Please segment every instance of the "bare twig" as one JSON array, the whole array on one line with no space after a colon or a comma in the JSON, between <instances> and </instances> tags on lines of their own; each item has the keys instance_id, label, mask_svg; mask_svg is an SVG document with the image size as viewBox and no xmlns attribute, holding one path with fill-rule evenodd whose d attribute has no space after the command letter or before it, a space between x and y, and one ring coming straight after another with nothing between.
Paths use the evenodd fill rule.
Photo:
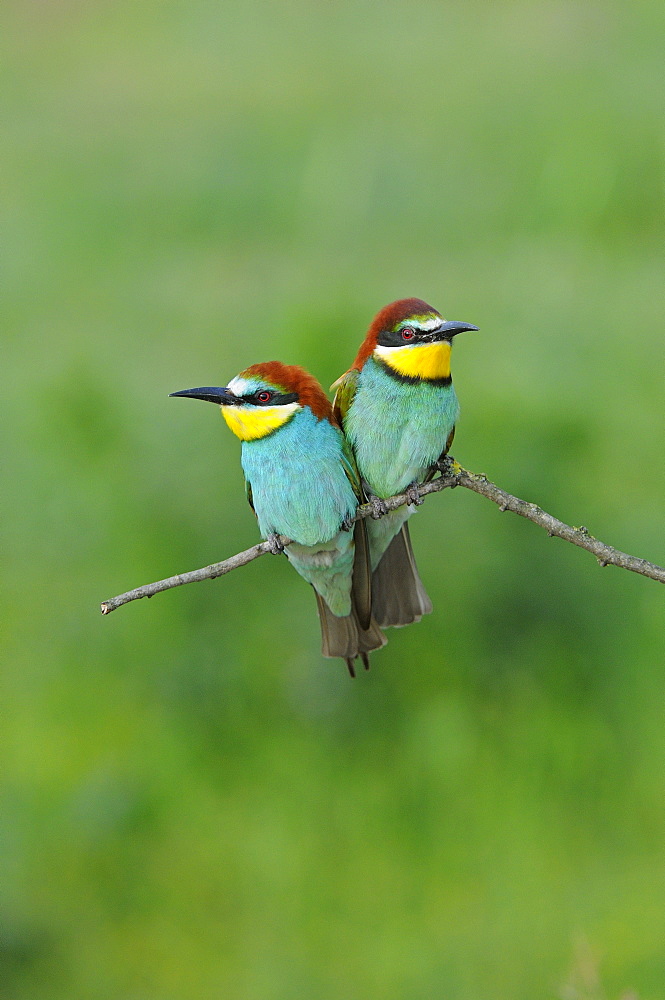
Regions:
<instances>
[{"instance_id":1,"label":"bare twig","mask_svg":"<svg viewBox=\"0 0 665 1000\"><path fill-rule=\"evenodd\" d=\"M125 604L145 597L149 598L160 592L183 585L204 580L214 579L247 564L255 559L272 551L269 542L262 542L227 559L196 570L180 574L149 584L144 585L101 603L101 612L105 615ZM291 540L283 536L279 536L281 542L285 545L290 544Z\"/></svg>"},{"instance_id":2,"label":"bare twig","mask_svg":"<svg viewBox=\"0 0 665 1000\"><path fill-rule=\"evenodd\" d=\"M594 537L585 526L572 527L554 517L535 504L523 500L509 494L492 483L483 475L469 472L455 464L457 472L458 484L483 496L497 504L502 511L509 510L529 520L545 529L549 535L558 537L590 552L595 555L601 567L611 565L637 573L659 582L665 583L665 568L641 558L624 553Z\"/></svg>"},{"instance_id":3,"label":"bare twig","mask_svg":"<svg viewBox=\"0 0 665 1000\"><path fill-rule=\"evenodd\" d=\"M544 528L550 536L559 537L592 553L601 566L612 565L635 572L654 580L665 583L665 568L643 559L622 552L593 537L585 526L572 527L554 517L536 505L511 495L488 480L486 476L465 470L453 458L448 458L440 476L417 487L420 497L449 488L461 486L483 496L498 505L502 511L509 510ZM200 569L170 577L151 584L147 584L101 603L101 612L105 615L125 604L185 584L217 578L274 550L269 542L262 542L225 560ZM385 502L389 512L411 502L405 494L389 497ZM363 504L356 510L355 521L370 516L373 510L369 504ZM291 539L279 535L279 541L285 546L291 544Z\"/></svg>"}]
</instances>

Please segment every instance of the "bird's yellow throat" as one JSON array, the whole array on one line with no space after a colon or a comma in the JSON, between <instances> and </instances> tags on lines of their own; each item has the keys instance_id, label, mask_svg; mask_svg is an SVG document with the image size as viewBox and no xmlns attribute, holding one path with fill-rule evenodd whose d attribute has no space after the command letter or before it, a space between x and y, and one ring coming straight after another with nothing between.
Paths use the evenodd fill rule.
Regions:
<instances>
[{"instance_id":1,"label":"bird's yellow throat","mask_svg":"<svg viewBox=\"0 0 665 1000\"><path fill-rule=\"evenodd\" d=\"M286 423L300 406L297 402L271 407L256 407L244 405L237 406L229 405L221 405L221 412L227 424L236 436L243 441L255 440L266 436Z\"/></svg>"},{"instance_id":2,"label":"bird's yellow throat","mask_svg":"<svg viewBox=\"0 0 665 1000\"><path fill-rule=\"evenodd\" d=\"M383 362L399 374L403 376L428 380L442 379L450 377L450 367L451 345L448 341L439 341L434 343L411 346L388 347L376 346L375 352Z\"/></svg>"}]
</instances>

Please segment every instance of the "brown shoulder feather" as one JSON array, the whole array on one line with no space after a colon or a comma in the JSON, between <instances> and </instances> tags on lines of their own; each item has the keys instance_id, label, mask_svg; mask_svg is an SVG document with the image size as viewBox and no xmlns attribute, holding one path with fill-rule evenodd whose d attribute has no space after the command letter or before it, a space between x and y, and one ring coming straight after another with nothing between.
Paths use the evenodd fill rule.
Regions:
<instances>
[{"instance_id":1,"label":"brown shoulder feather","mask_svg":"<svg viewBox=\"0 0 665 1000\"><path fill-rule=\"evenodd\" d=\"M277 361L256 364L251 366L241 373L243 377L255 376L264 379L274 386L286 392L296 392L301 406L309 406L317 419L327 419L330 423L335 423L331 403L325 394L319 382L308 372L300 366L287 364Z\"/></svg>"}]
</instances>

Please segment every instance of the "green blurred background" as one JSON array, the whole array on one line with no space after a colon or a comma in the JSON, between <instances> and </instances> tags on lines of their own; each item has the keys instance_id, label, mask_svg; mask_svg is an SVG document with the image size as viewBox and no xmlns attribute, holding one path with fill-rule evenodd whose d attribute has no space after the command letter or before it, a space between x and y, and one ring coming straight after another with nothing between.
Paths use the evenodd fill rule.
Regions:
<instances>
[{"instance_id":1,"label":"green blurred background","mask_svg":"<svg viewBox=\"0 0 665 1000\"><path fill-rule=\"evenodd\" d=\"M6 3L2 111L3 294L2 759L0 826L0 988L9 1000L183 1000L220 997L242 1000L499 1000L665 998L665 593L656 583L610 568L462 489L429 499L412 522L412 538L436 611L419 625L391 633L370 674L351 684L342 663L321 659L313 595L283 559L264 558L222 580L176 590L101 617L98 602L133 586L223 558L258 540L244 496L237 443L212 408L167 399L170 390L225 381L248 364L273 358L305 364L328 386L348 365L375 310L395 298L414 295L481 329L456 340L454 371L462 412L454 453L463 464L625 550L665 563L664 225L665 9L661 1L350 2L70 2Z\"/></svg>"}]
</instances>

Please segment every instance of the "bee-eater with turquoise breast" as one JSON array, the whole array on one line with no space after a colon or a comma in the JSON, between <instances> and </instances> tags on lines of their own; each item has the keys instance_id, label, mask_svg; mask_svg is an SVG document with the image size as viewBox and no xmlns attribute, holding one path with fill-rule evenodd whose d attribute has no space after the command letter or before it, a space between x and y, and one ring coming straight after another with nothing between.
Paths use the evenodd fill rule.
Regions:
<instances>
[{"instance_id":1,"label":"bee-eater with turquoise breast","mask_svg":"<svg viewBox=\"0 0 665 1000\"><path fill-rule=\"evenodd\" d=\"M418 298L409 298L390 303L375 316L351 369L337 381L334 411L355 454L357 468L377 518L367 525L373 574L372 587L373 612L380 626L410 624L433 609L419 577L413 555L406 521L415 508L411 504L386 514L382 499L404 492L416 503L420 502L415 487L425 480L432 465L444 457L452 442L460 407L452 383L450 364L452 338L460 332L479 329L471 324L444 320L437 310Z\"/></svg>"},{"instance_id":2,"label":"bee-eater with turquoise breast","mask_svg":"<svg viewBox=\"0 0 665 1000\"><path fill-rule=\"evenodd\" d=\"M354 677L354 659L359 656L367 669L369 651L383 646L386 640L371 614L371 576L365 521L350 523L363 496L353 456L334 417L332 407L318 382L305 369L275 361L251 366L237 376L225 387L199 387L170 394L206 400L219 404L226 423L242 443L241 458L249 502L255 512L262 537L272 542L274 551L280 551L277 535L284 535L293 541L284 551L294 567L315 589L322 636L323 656L345 658L350 674Z\"/></svg>"}]
</instances>

